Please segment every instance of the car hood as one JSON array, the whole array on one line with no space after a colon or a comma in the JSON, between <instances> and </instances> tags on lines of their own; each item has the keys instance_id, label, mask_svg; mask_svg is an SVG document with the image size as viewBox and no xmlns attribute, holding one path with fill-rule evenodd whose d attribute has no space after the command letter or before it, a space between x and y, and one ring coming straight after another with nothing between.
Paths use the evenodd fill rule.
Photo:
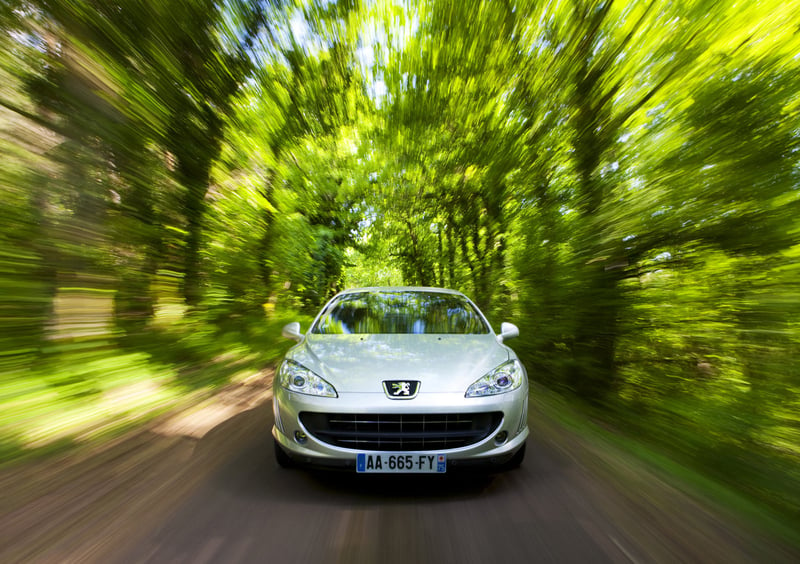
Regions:
<instances>
[{"instance_id":1,"label":"car hood","mask_svg":"<svg viewBox=\"0 0 800 564\"><path fill-rule=\"evenodd\" d=\"M497 342L494 335L405 334L331 335L309 334L303 342L292 350L287 357L307 367L329 382L340 392L368 392L383 393L382 380L420 380L420 393L443 392L464 392L470 384L510 358L509 349Z\"/></svg>"}]
</instances>

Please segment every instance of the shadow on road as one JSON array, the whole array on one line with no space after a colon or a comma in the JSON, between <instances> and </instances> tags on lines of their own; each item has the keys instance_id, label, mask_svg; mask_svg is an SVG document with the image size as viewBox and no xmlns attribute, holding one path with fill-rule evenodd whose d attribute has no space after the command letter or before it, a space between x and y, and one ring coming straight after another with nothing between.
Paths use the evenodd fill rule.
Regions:
<instances>
[{"instance_id":1,"label":"shadow on road","mask_svg":"<svg viewBox=\"0 0 800 564\"><path fill-rule=\"evenodd\" d=\"M284 469L279 467L274 458L271 433L273 418L270 405L266 404L238 415L220 424L199 441L195 450L197 456L215 456L211 451L226 443L228 437L239 436L245 431L249 439L246 445L228 461L219 461L220 469L209 485L231 496L268 499L274 502L328 504L335 505L365 503L399 504L444 501L496 495L513 486L509 478L525 470L513 471L500 474L463 470L442 475L367 475L336 471L325 471L303 468ZM219 455L228 450L222 447Z\"/></svg>"}]
</instances>

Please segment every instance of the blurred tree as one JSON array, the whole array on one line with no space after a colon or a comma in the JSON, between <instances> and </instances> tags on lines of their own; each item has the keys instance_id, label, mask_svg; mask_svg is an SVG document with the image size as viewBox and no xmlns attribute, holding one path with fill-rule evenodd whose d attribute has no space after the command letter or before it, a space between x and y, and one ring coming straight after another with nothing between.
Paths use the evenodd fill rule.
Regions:
<instances>
[{"instance_id":1,"label":"blurred tree","mask_svg":"<svg viewBox=\"0 0 800 564\"><path fill-rule=\"evenodd\" d=\"M105 185L93 182L76 187L75 194L79 195L77 213L98 213L109 206L122 218L114 223L120 286L116 298L118 318L145 321L154 313L150 287L165 250L165 223L177 221L187 234L182 242L184 297L193 306L199 299L200 277L198 252L211 164L219 153L224 115L230 112L231 98L253 66L248 50L258 29L264 24L262 5L238 2L221 5L201 0L170 5L155 1L124 3L80 1L60 2L43 1L24 3L32 13L33 30L45 48L46 72L31 82L31 91L40 104L54 116L49 126L73 141L63 146L87 149L86 158L73 153L61 160L71 167L101 154L112 163L109 170L101 162L95 165L110 172ZM181 191L166 193L165 173L174 174ZM90 172L77 170L74 178L89 179ZM91 198L107 202L88 205ZM178 203L179 216L173 212Z\"/></svg>"},{"instance_id":2,"label":"blurred tree","mask_svg":"<svg viewBox=\"0 0 800 564\"><path fill-rule=\"evenodd\" d=\"M247 52L260 25L264 23L260 4L239 2L232 4L237 10L238 29L220 29L221 5L210 0L195 0L165 7L160 15L169 24L169 34L164 38L165 54L172 55L178 75L170 77L173 86L167 92L167 106L170 111L164 143L169 152L175 156L177 177L186 191L182 207L187 219L183 291L187 304L198 305L201 295L200 244L212 163L218 157L222 141L224 116L231 112L232 99L244 79L252 70L252 60Z\"/></svg>"},{"instance_id":3,"label":"blurred tree","mask_svg":"<svg viewBox=\"0 0 800 564\"><path fill-rule=\"evenodd\" d=\"M316 307L341 287L345 247L352 243L356 228L355 207L357 200L355 171L360 168L357 162L358 136L352 128L360 116L370 109L355 59L353 27L357 22L358 3L340 2L321 7L313 4L304 11L305 38L269 35L269 44L262 47L258 54L262 64L248 96L250 101L231 125L237 129L243 126L251 134L233 142L250 144L232 149L242 158L229 164L229 170L256 168L260 174L261 217L257 221L260 234L257 247L262 283L267 294L277 290L278 284L287 285L305 305ZM299 13L290 10L283 15L290 20Z\"/></svg>"},{"instance_id":4,"label":"blurred tree","mask_svg":"<svg viewBox=\"0 0 800 564\"><path fill-rule=\"evenodd\" d=\"M419 25L404 42L389 36L386 45L375 46L387 52L388 63L381 69L386 89L386 129L382 139L383 149L397 156L390 160L393 172L379 176L383 195L377 195L376 207L384 210L383 223L395 241L396 255L409 282L467 288L479 304L488 311L496 294L503 293L504 281L506 175L514 168L514 127L508 127L503 101L509 95L508 82L518 62L515 12L510 4L477 2L423 2L404 24L409 28L418 17ZM383 30L390 30L396 12L387 8L379 23Z\"/></svg>"}]
</instances>

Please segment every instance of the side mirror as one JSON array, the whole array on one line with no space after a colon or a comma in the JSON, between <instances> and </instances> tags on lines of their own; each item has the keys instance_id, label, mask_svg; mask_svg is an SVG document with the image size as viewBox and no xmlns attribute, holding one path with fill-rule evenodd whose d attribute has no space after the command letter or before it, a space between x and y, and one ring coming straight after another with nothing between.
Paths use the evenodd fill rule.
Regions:
<instances>
[{"instance_id":1,"label":"side mirror","mask_svg":"<svg viewBox=\"0 0 800 564\"><path fill-rule=\"evenodd\" d=\"M517 326L511 323L503 322L501 325L501 331L497 338L498 343L502 343L506 340L515 337L519 336L519 330Z\"/></svg>"},{"instance_id":2,"label":"side mirror","mask_svg":"<svg viewBox=\"0 0 800 564\"><path fill-rule=\"evenodd\" d=\"M298 343L303 341L304 336L301 332L301 326L299 322L291 322L283 327L282 332L283 337L297 341Z\"/></svg>"}]
</instances>

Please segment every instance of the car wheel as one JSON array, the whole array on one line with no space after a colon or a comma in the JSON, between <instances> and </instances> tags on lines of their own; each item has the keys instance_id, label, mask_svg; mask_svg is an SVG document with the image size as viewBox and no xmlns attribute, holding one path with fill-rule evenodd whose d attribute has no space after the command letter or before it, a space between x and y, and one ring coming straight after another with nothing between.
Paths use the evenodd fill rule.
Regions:
<instances>
[{"instance_id":1,"label":"car wheel","mask_svg":"<svg viewBox=\"0 0 800 564\"><path fill-rule=\"evenodd\" d=\"M290 457L279 444L276 440L273 439L274 449L275 458L278 465L282 468L290 468L294 465Z\"/></svg>"},{"instance_id":2,"label":"car wheel","mask_svg":"<svg viewBox=\"0 0 800 564\"><path fill-rule=\"evenodd\" d=\"M519 468L523 461L525 457L526 449L526 443L523 443L522 447L517 451L511 459L506 465L506 469L510 470L514 469Z\"/></svg>"}]
</instances>

